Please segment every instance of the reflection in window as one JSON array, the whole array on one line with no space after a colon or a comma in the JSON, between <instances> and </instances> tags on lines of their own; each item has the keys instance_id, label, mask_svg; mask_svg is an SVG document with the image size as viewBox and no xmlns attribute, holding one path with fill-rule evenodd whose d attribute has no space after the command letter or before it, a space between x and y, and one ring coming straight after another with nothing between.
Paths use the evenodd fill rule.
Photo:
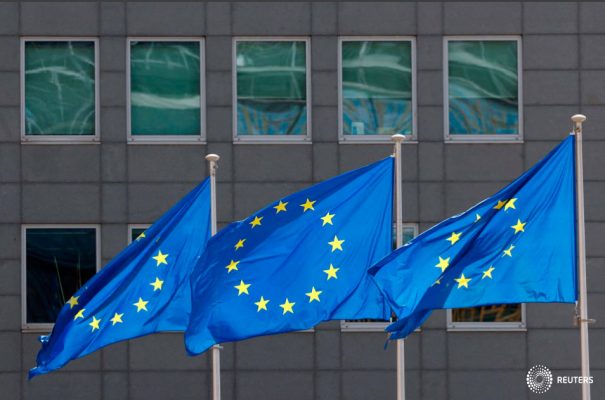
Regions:
<instances>
[{"instance_id":1,"label":"reflection in window","mask_svg":"<svg viewBox=\"0 0 605 400\"><path fill-rule=\"evenodd\" d=\"M449 40L448 45L448 67L449 135L475 135L484 134L517 135L519 131L518 56L518 43L514 40L491 41L487 40Z\"/></svg>"},{"instance_id":2,"label":"reflection in window","mask_svg":"<svg viewBox=\"0 0 605 400\"><path fill-rule=\"evenodd\" d=\"M26 135L95 135L95 43L91 41L25 41L24 46L24 131Z\"/></svg>"},{"instance_id":3,"label":"reflection in window","mask_svg":"<svg viewBox=\"0 0 605 400\"><path fill-rule=\"evenodd\" d=\"M237 41L236 46L237 114L237 135L307 135L307 105L306 42L302 41Z\"/></svg>"},{"instance_id":4,"label":"reflection in window","mask_svg":"<svg viewBox=\"0 0 605 400\"><path fill-rule=\"evenodd\" d=\"M131 135L201 135L200 55L200 42L168 41L131 41L130 46L130 79Z\"/></svg>"},{"instance_id":5,"label":"reflection in window","mask_svg":"<svg viewBox=\"0 0 605 400\"><path fill-rule=\"evenodd\" d=\"M136 228L132 227L130 231L130 243L135 241L136 240L141 237L142 238L143 237L142 235L146 230L148 228Z\"/></svg>"},{"instance_id":6,"label":"reflection in window","mask_svg":"<svg viewBox=\"0 0 605 400\"><path fill-rule=\"evenodd\" d=\"M344 135L373 135L412 134L412 120L413 116L412 95L412 58L410 41L342 41L342 123Z\"/></svg>"},{"instance_id":7,"label":"reflection in window","mask_svg":"<svg viewBox=\"0 0 605 400\"><path fill-rule=\"evenodd\" d=\"M69 298L90 278L96 273L97 265L96 232L95 228L26 228L26 323L54 323L60 310Z\"/></svg>"},{"instance_id":8,"label":"reflection in window","mask_svg":"<svg viewBox=\"0 0 605 400\"><path fill-rule=\"evenodd\" d=\"M455 309L452 309L452 322L513 322L513 323L522 321L522 308L521 304L505 304L503 305L495 305L479 307Z\"/></svg>"}]
</instances>

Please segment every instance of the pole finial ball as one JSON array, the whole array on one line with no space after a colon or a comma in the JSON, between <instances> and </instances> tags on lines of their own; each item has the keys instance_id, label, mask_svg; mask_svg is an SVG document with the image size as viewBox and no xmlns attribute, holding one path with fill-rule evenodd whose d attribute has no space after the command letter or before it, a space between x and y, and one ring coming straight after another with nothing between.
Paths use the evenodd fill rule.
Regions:
<instances>
[{"instance_id":1,"label":"pole finial ball","mask_svg":"<svg viewBox=\"0 0 605 400\"><path fill-rule=\"evenodd\" d=\"M205 156L205 158L207 161L214 162L218 161L220 158L220 156L216 154L209 154Z\"/></svg>"},{"instance_id":2,"label":"pole finial ball","mask_svg":"<svg viewBox=\"0 0 605 400\"><path fill-rule=\"evenodd\" d=\"M588 118L584 115L582 114L576 114L572 116L571 119L574 123L582 123Z\"/></svg>"},{"instance_id":3,"label":"pole finial ball","mask_svg":"<svg viewBox=\"0 0 605 400\"><path fill-rule=\"evenodd\" d=\"M391 139L395 142L403 142L405 140L405 136L401 134L395 134L391 136Z\"/></svg>"}]
</instances>

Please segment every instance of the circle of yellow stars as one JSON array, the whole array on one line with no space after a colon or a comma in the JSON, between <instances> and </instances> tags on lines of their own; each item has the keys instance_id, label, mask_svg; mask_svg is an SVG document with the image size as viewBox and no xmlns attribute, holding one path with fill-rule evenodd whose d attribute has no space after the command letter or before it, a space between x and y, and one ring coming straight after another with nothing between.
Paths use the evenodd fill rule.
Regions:
<instances>
[{"instance_id":1,"label":"circle of yellow stars","mask_svg":"<svg viewBox=\"0 0 605 400\"><path fill-rule=\"evenodd\" d=\"M497 200L493 208L496 212L501 211L506 212L509 210L517 210L516 207L517 198ZM441 285L443 276L448 267L450 267L451 257L446 257L438 256L438 262L434 265L441 270L439 278L434 282L432 286ZM468 289L471 282L474 278L465 276L462 272L459 277L453 279L457 284L456 288L461 289L463 288ZM517 217L517 222L513 225L509 227L514 230L514 236L521 233L525 232L525 226L528 224ZM453 231L445 240L449 242L452 248L463 236L463 232ZM480 272L482 275L480 281L487 279L493 279L493 274L496 269L493 264ZM513 257L513 252L516 247L511 243L502 249L502 253L501 257ZM474 224L478 223L482 218L481 214L475 213L475 217Z\"/></svg>"},{"instance_id":2,"label":"circle of yellow stars","mask_svg":"<svg viewBox=\"0 0 605 400\"><path fill-rule=\"evenodd\" d=\"M235 259L239 249L245 249L247 238L241 237L233 246L233 258L229 258L229 262L224 266L228 275L239 270L239 266L242 260ZM237 297L244 296L249 296L252 285L253 284L240 279L238 284L232 286L236 291ZM345 240L339 237L335 234L332 239L326 243L331 248L331 253L344 251L344 246ZM257 301L252 302L256 307L256 312L268 311L272 300L265 297L261 294ZM312 286L305 295L308 299L308 303L321 302L321 295L325 292ZM312 213L316 211L315 206L318 200L312 200L306 197L304 202L299 204L300 210L303 214L308 213ZM290 314L294 314L296 302L290 301L287 296L283 302L278 304L281 309L282 315ZM277 204L271 207L275 210L274 215L291 212L290 202L280 200ZM334 226L334 221L336 214L329 211L319 218L322 227ZM326 275L326 282L334 279L338 279L339 268L330 263L328 268L323 270ZM249 218L249 225L251 230L262 227L265 216L256 215Z\"/></svg>"},{"instance_id":3,"label":"circle of yellow stars","mask_svg":"<svg viewBox=\"0 0 605 400\"><path fill-rule=\"evenodd\" d=\"M87 315L86 308L82 307L75 312L73 319L78 324L80 320L90 326L90 332L94 333L102 329L102 325L103 318L98 318L96 314L91 315ZM156 270L169 264L168 260L169 254L163 253L159 248L156 254L150 258L155 262ZM147 300L139 296L137 300L132 304L133 308L131 312L149 312L148 305L151 300ZM112 316L107 324L113 326L124 323L124 316L127 312L122 312L114 311ZM156 276L155 280L148 283L152 288L152 293L161 292L165 281ZM72 296L66 303L71 310L79 306L80 296ZM145 231L136 238L135 242L138 242L146 238ZM234 268L237 270L237 263Z\"/></svg>"}]
</instances>

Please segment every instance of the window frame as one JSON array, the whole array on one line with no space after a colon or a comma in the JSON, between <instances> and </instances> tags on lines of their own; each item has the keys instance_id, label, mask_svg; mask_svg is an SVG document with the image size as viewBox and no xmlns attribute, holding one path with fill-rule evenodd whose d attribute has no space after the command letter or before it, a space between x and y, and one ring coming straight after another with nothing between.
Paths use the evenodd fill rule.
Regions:
<instances>
[{"instance_id":1,"label":"window frame","mask_svg":"<svg viewBox=\"0 0 605 400\"><path fill-rule=\"evenodd\" d=\"M522 37L519 35L448 35L443 37L443 108L444 130L444 143L523 143L524 138L523 97ZM490 134L450 134L449 128L449 58L448 45L450 41L515 41L517 44L517 77L518 83L517 87L518 93L518 134L514 135Z\"/></svg>"},{"instance_id":2,"label":"window frame","mask_svg":"<svg viewBox=\"0 0 605 400\"><path fill-rule=\"evenodd\" d=\"M206 78L205 38L201 37L155 37L153 36L145 37L134 36L126 38L126 120L127 144L206 144L207 139L206 134L207 125L206 118ZM199 73L200 79L200 135L169 135L165 134L145 135L132 135L131 100L131 42L195 42L199 43L200 49L200 69Z\"/></svg>"},{"instance_id":3,"label":"window frame","mask_svg":"<svg viewBox=\"0 0 605 400\"><path fill-rule=\"evenodd\" d=\"M369 322L363 322L355 321L341 320L340 323L341 332L383 332L387 326L391 324L391 322L379 322L375 321ZM408 228L412 228L414 231L414 237L417 237L419 233L419 224L417 223L404 222L402 225L403 229ZM418 331L421 329L419 328L414 331ZM395 228L395 222L392 227Z\"/></svg>"},{"instance_id":4,"label":"window frame","mask_svg":"<svg viewBox=\"0 0 605 400\"><path fill-rule=\"evenodd\" d=\"M234 36L232 40L232 135L234 144L311 144L312 138L312 83L311 54L311 38L307 36ZM238 108L237 107L237 68L236 64L237 56L237 42L253 42L255 41L260 42L305 42L306 72L306 98L307 130L306 135L242 135L238 136L237 131Z\"/></svg>"},{"instance_id":5,"label":"window frame","mask_svg":"<svg viewBox=\"0 0 605 400\"><path fill-rule=\"evenodd\" d=\"M99 224L22 224L21 227L21 301L21 331L25 333L46 333L51 331L56 323L28 323L27 318L27 229L65 229L74 228L95 229L96 274L101 270L101 237L100 239L101 227Z\"/></svg>"},{"instance_id":6,"label":"window frame","mask_svg":"<svg viewBox=\"0 0 605 400\"><path fill-rule=\"evenodd\" d=\"M392 141L392 135L345 135L343 128L343 101L342 46L343 42L373 41L377 42L384 41L395 41L410 42L411 46L411 62L412 80L411 84L412 90L412 133L404 140L403 144L410 143L417 143L418 138L417 129L417 67L416 36L338 36L337 62L338 120L338 140L339 144L363 143L364 144L383 144Z\"/></svg>"},{"instance_id":7,"label":"window frame","mask_svg":"<svg viewBox=\"0 0 605 400\"><path fill-rule=\"evenodd\" d=\"M521 303L521 322L457 322L453 321L453 316L452 309L446 309L447 319L447 331L456 331L460 332L477 331L520 331L522 332L527 331L526 310L526 303Z\"/></svg>"},{"instance_id":8,"label":"window frame","mask_svg":"<svg viewBox=\"0 0 605 400\"><path fill-rule=\"evenodd\" d=\"M20 41L20 134L22 144L30 143L41 144L87 144L100 142L100 81L99 37L87 37L55 36L51 37L45 36L21 36ZM95 101L95 135L54 135L50 134L34 135L27 135L25 127L25 48L27 42L67 42L92 42L94 47L95 66L94 75L95 83L94 87L95 93L94 97Z\"/></svg>"}]
</instances>

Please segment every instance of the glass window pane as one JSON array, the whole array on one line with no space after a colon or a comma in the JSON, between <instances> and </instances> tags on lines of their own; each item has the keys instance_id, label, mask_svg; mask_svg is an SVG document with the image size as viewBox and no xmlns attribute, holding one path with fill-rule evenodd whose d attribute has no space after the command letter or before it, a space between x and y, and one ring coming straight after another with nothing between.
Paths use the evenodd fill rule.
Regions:
<instances>
[{"instance_id":1,"label":"glass window pane","mask_svg":"<svg viewBox=\"0 0 605 400\"><path fill-rule=\"evenodd\" d=\"M45 42L27 41L25 45L24 63L25 119L25 135L95 135L95 57L94 42L76 41L59 41Z\"/></svg>"},{"instance_id":2,"label":"glass window pane","mask_svg":"<svg viewBox=\"0 0 605 400\"><path fill-rule=\"evenodd\" d=\"M143 234L146 230L146 228L132 228L131 231L131 242L133 242L139 238L139 236Z\"/></svg>"},{"instance_id":3,"label":"glass window pane","mask_svg":"<svg viewBox=\"0 0 605 400\"><path fill-rule=\"evenodd\" d=\"M452 309L452 322L522 322L522 309L521 304L506 304L504 305L495 305L479 307L455 309Z\"/></svg>"},{"instance_id":4,"label":"glass window pane","mask_svg":"<svg viewBox=\"0 0 605 400\"><path fill-rule=\"evenodd\" d=\"M448 62L449 74L448 81L449 103L449 134L493 134L514 135L519 133L518 106L518 58L516 41L461 41L456 40L448 42Z\"/></svg>"},{"instance_id":5,"label":"glass window pane","mask_svg":"<svg viewBox=\"0 0 605 400\"><path fill-rule=\"evenodd\" d=\"M201 106L200 83L200 42L158 42L132 41L130 47L131 135L200 135Z\"/></svg>"},{"instance_id":6,"label":"glass window pane","mask_svg":"<svg viewBox=\"0 0 605 400\"><path fill-rule=\"evenodd\" d=\"M411 41L348 41L342 43L342 111L343 131L344 135L412 134L412 121L413 115L412 94Z\"/></svg>"},{"instance_id":7,"label":"glass window pane","mask_svg":"<svg viewBox=\"0 0 605 400\"><path fill-rule=\"evenodd\" d=\"M301 41L279 41L273 42L251 41L242 41L236 43L237 101L237 135L307 135L306 55L306 43Z\"/></svg>"},{"instance_id":8,"label":"glass window pane","mask_svg":"<svg viewBox=\"0 0 605 400\"><path fill-rule=\"evenodd\" d=\"M96 273L97 263L95 229L89 228L28 228L26 232L26 269L27 323L53 323L64 304L86 281Z\"/></svg>"}]
</instances>

